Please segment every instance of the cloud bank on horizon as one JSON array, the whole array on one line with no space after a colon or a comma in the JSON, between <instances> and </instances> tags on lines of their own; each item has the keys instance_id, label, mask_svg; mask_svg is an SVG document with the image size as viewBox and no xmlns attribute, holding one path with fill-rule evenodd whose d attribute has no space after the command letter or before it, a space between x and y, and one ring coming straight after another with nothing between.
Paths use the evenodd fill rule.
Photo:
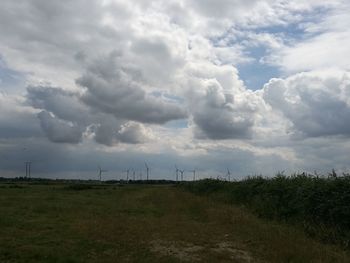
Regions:
<instances>
[{"instance_id":1,"label":"cloud bank on horizon","mask_svg":"<svg viewBox=\"0 0 350 263\"><path fill-rule=\"evenodd\" d=\"M154 177L172 178L174 163L188 170L196 168L202 176L216 176L230 168L236 177L252 174L272 174L278 170L295 171L328 171L333 168L349 172L347 156L350 152L350 48L350 4L344 0L329 1L273 0L188 0L152 1L136 0L73 0L68 2L37 0L3 0L0 9L0 150L0 174L8 176L21 175L25 161L32 160L37 176L95 178L98 164L111 171L106 177L112 179L129 167L142 172L145 160L150 163Z\"/></svg>"}]
</instances>

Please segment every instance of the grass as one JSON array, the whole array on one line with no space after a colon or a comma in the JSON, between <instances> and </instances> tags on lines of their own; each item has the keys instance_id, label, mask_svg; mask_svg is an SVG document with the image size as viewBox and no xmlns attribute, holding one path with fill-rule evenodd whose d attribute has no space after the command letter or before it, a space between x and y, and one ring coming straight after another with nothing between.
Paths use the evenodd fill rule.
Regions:
<instances>
[{"instance_id":1,"label":"grass","mask_svg":"<svg viewBox=\"0 0 350 263\"><path fill-rule=\"evenodd\" d=\"M350 254L335 246L325 245L306 237L304 233L290 226L260 219L243 208L218 202L209 198L198 196L173 186L136 185L120 187L108 185L73 186L62 184L38 185L17 183L15 187L11 184L0 184L0 263L22 262L197 262L342 262L350 262Z\"/></svg>"}]
</instances>

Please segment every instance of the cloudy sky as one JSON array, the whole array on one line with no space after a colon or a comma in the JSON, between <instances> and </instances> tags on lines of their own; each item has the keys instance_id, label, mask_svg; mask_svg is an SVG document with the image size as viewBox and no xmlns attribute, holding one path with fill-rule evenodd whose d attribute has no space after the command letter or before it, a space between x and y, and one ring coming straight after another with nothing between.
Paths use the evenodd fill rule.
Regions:
<instances>
[{"instance_id":1,"label":"cloudy sky","mask_svg":"<svg viewBox=\"0 0 350 263\"><path fill-rule=\"evenodd\" d=\"M144 160L150 164L153 178L174 178L174 164L185 170L197 169L199 177L223 175L228 167L236 178L251 174L271 175L277 171L328 171L334 168L348 171L350 151L350 3L346 0L323 1L319 0L116 0L74 0L58 1L36 0L1 0L0 12L0 176L24 176L24 161L32 161L32 175L53 178L96 178L98 164L109 171L104 179L119 178L127 168L135 169L137 175L144 172Z\"/></svg>"}]
</instances>

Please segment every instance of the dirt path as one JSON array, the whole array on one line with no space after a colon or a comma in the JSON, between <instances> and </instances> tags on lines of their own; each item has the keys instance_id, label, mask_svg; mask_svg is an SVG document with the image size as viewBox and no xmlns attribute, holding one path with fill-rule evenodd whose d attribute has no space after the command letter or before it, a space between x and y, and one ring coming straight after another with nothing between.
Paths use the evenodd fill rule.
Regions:
<instances>
[{"instance_id":1,"label":"dirt path","mask_svg":"<svg viewBox=\"0 0 350 263\"><path fill-rule=\"evenodd\" d=\"M216 256L223 259L225 258L234 262L249 263L254 262L258 262L258 260L253 258L250 253L244 250L238 248L233 244L226 242L219 243L212 247L208 246L201 246L189 243L181 242L172 242L159 240L151 241L151 251L159 255L163 256L167 256L174 257L179 260L185 262L199 262L203 261L202 255L208 251L211 253L217 254Z\"/></svg>"}]
</instances>

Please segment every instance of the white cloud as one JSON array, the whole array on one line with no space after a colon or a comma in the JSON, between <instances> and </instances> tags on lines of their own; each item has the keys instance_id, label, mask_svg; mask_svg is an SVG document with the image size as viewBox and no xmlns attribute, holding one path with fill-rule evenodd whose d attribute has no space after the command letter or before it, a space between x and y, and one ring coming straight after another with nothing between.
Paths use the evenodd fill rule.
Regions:
<instances>
[{"instance_id":1,"label":"white cloud","mask_svg":"<svg viewBox=\"0 0 350 263\"><path fill-rule=\"evenodd\" d=\"M303 136L310 137L314 137L332 135L341 135L350 136L350 105L349 101L350 77L347 72L314 72L312 73L302 73L283 79L273 79L264 86L264 98L273 108L282 112L293 124L293 131L295 136L300 132Z\"/></svg>"},{"instance_id":2,"label":"white cloud","mask_svg":"<svg viewBox=\"0 0 350 263\"><path fill-rule=\"evenodd\" d=\"M275 55L275 62L282 67L286 71L291 72L310 71L308 70L320 69L335 68L348 70L350 67L350 63L344 54L348 54L350 51L350 31L341 32L329 32L323 33L305 41L298 43L293 46L287 47L284 48Z\"/></svg>"},{"instance_id":3,"label":"white cloud","mask_svg":"<svg viewBox=\"0 0 350 263\"><path fill-rule=\"evenodd\" d=\"M275 47L268 62L279 66L288 73L294 73L302 71L318 70L332 68L345 70L349 70L350 66L348 59L343 55L350 52L350 31L348 25L350 21L349 11L350 7L349 3L342 1L335 1L332 5L328 6L329 10L316 13L319 17L313 21L306 21L300 20L299 29L305 32L302 39L292 39L279 47Z\"/></svg>"}]
</instances>

